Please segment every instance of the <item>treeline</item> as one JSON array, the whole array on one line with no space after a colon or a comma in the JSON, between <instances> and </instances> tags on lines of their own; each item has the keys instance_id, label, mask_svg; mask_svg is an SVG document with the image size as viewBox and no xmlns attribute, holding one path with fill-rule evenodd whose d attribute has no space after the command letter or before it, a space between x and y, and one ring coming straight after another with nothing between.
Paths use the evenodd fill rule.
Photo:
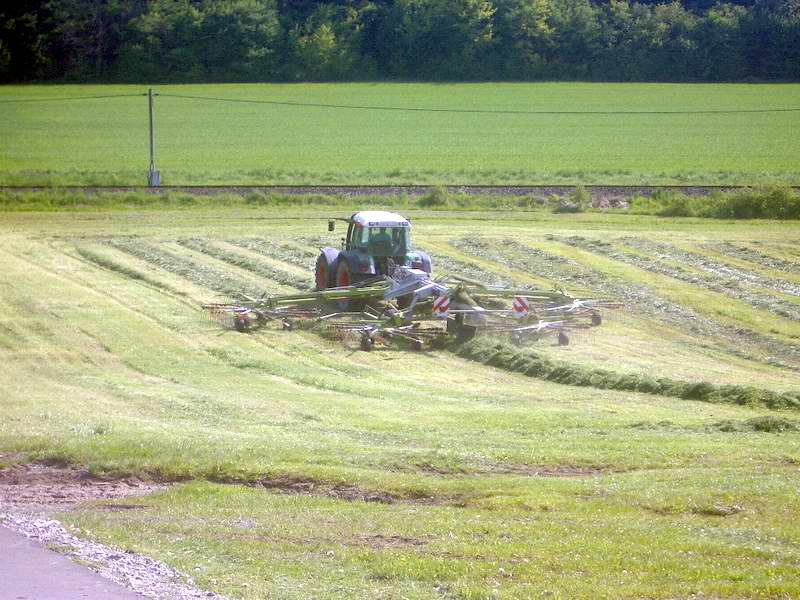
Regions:
<instances>
[{"instance_id":1,"label":"treeline","mask_svg":"<svg viewBox=\"0 0 800 600\"><path fill-rule=\"evenodd\" d=\"M120 82L410 80L570 80L643 81L783 81L800 79L800 0L737 0L715 3L705 0L664 2L614 0L210 0L17 0L0 7L0 80L7 82L40 80L116 81Z\"/></svg>"}]
</instances>

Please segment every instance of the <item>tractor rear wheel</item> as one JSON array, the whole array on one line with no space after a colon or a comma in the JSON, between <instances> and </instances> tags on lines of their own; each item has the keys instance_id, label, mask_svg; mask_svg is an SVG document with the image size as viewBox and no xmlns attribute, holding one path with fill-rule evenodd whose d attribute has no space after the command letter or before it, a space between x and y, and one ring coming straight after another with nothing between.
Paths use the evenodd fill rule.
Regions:
<instances>
[{"instance_id":1,"label":"tractor rear wheel","mask_svg":"<svg viewBox=\"0 0 800 600\"><path fill-rule=\"evenodd\" d=\"M316 290L321 291L333 286L336 264L331 262L331 258L324 253L321 253L317 260L315 270L315 280Z\"/></svg>"}]
</instances>

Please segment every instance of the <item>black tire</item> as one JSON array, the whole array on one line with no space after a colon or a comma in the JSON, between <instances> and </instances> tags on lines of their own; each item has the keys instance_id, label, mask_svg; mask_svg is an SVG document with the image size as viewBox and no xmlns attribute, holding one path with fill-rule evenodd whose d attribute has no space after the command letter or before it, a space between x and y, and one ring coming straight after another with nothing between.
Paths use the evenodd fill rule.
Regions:
<instances>
[{"instance_id":1,"label":"black tire","mask_svg":"<svg viewBox=\"0 0 800 600\"><path fill-rule=\"evenodd\" d=\"M249 331L249 321L246 316L241 315L237 315L234 320L234 326L237 331L243 333Z\"/></svg>"},{"instance_id":2,"label":"black tire","mask_svg":"<svg viewBox=\"0 0 800 600\"><path fill-rule=\"evenodd\" d=\"M374 339L369 336L362 336L361 340L360 347L362 351L369 352L373 350L374 344Z\"/></svg>"},{"instance_id":3,"label":"black tire","mask_svg":"<svg viewBox=\"0 0 800 600\"><path fill-rule=\"evenodd\" d=\"M591 318L591 325L596 327L601 325L603 320L601 314L599 313L592 313Z\"/></svg>"},{"instance_id":4,"label":"black tire","mask_svg":"<svg viewBox=\"0 0 800 600\"><path fill-rule=\"evenodd\" d=\"M568 336L564 333L559 331L558 336L558 342L559 346L564 346L569 345L570 340Z\"/></svg>"},{"instance_id":5,"label":"black tire","mask_svg":"<svg viewBox=\"0 0 800 600\"><path fill-rule=\"evenodd\" d=\"M436 349L442 349L446 347L447 341L447 336L444 334L442 334L433 339L430 344L431 348Z\"/></svg>"},{"instance_id":6,"label":"black tire","mask_svg":"<svg viewBox=\"0 0 800 600\"><path fill-rule=\"evenodd\" d=\"M334 282L336 275L336 265L337 261L330 256L329 253L323 252L317 258L315 269L315 289L319 291L335 286Z\"/></svg>"},{"instance_id":7,"label":"black tire","mask_svg":"<svg viewBox=\"0 0 800 600\"><path fill-rule=\"evenodd\" d=\"M456 336L456 341L459 343L464 343L471 340L476 337L477 330L477 326L467 325L461 325L458 330Z\"/></svg>"}]
</instances>

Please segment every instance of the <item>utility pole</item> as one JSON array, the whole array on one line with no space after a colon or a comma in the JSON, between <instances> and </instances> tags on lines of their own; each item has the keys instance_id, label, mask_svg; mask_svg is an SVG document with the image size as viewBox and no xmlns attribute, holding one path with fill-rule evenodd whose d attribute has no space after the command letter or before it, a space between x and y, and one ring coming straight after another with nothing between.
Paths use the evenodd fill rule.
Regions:
<instances>
[{"instance_id":1,"label":"utility pole","mask_svg":"<svg viewBox=\"0 0 800 600\"><path fill-rule=\"evenodd\" d=\"M148 177L148 185L151 187L160 187L160 172L155 169L155 155L154 132L154 97L152 88L149 88L148 93L149 121L149 141L150 159Z\"/></svg>"}]
</instances>

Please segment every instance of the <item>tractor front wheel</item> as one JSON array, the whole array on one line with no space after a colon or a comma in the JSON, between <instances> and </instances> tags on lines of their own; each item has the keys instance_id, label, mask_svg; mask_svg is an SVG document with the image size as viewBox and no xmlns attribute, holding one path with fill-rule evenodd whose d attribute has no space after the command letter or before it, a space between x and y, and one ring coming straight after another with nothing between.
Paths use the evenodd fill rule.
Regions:
<instances>
[{"instance_id":1,"label":"tractor front wheel","mask_svg":"<svg viewBox=\"0 0 800 600\"><path fill-rule=\"evenodd\" d=\"M352 273L349 264L343 257L339 259L336 272L335 287L340 288L348 287L362 280L359 276ZM359 311L363 306L363 301L352 299L342 299L337 301L340 311Z\"/></svg>"},{"instance_id":2,"label":"tractor front wheel","mask_svg":"<svg viewBox=\"0 0 800 600\"><path fill-rule=\"evenodd\" d=\"M336 273L336 287L347 287L353 284L353 279L348 262L342 259L339 261Z\"/></svg>"}]
</instances>

